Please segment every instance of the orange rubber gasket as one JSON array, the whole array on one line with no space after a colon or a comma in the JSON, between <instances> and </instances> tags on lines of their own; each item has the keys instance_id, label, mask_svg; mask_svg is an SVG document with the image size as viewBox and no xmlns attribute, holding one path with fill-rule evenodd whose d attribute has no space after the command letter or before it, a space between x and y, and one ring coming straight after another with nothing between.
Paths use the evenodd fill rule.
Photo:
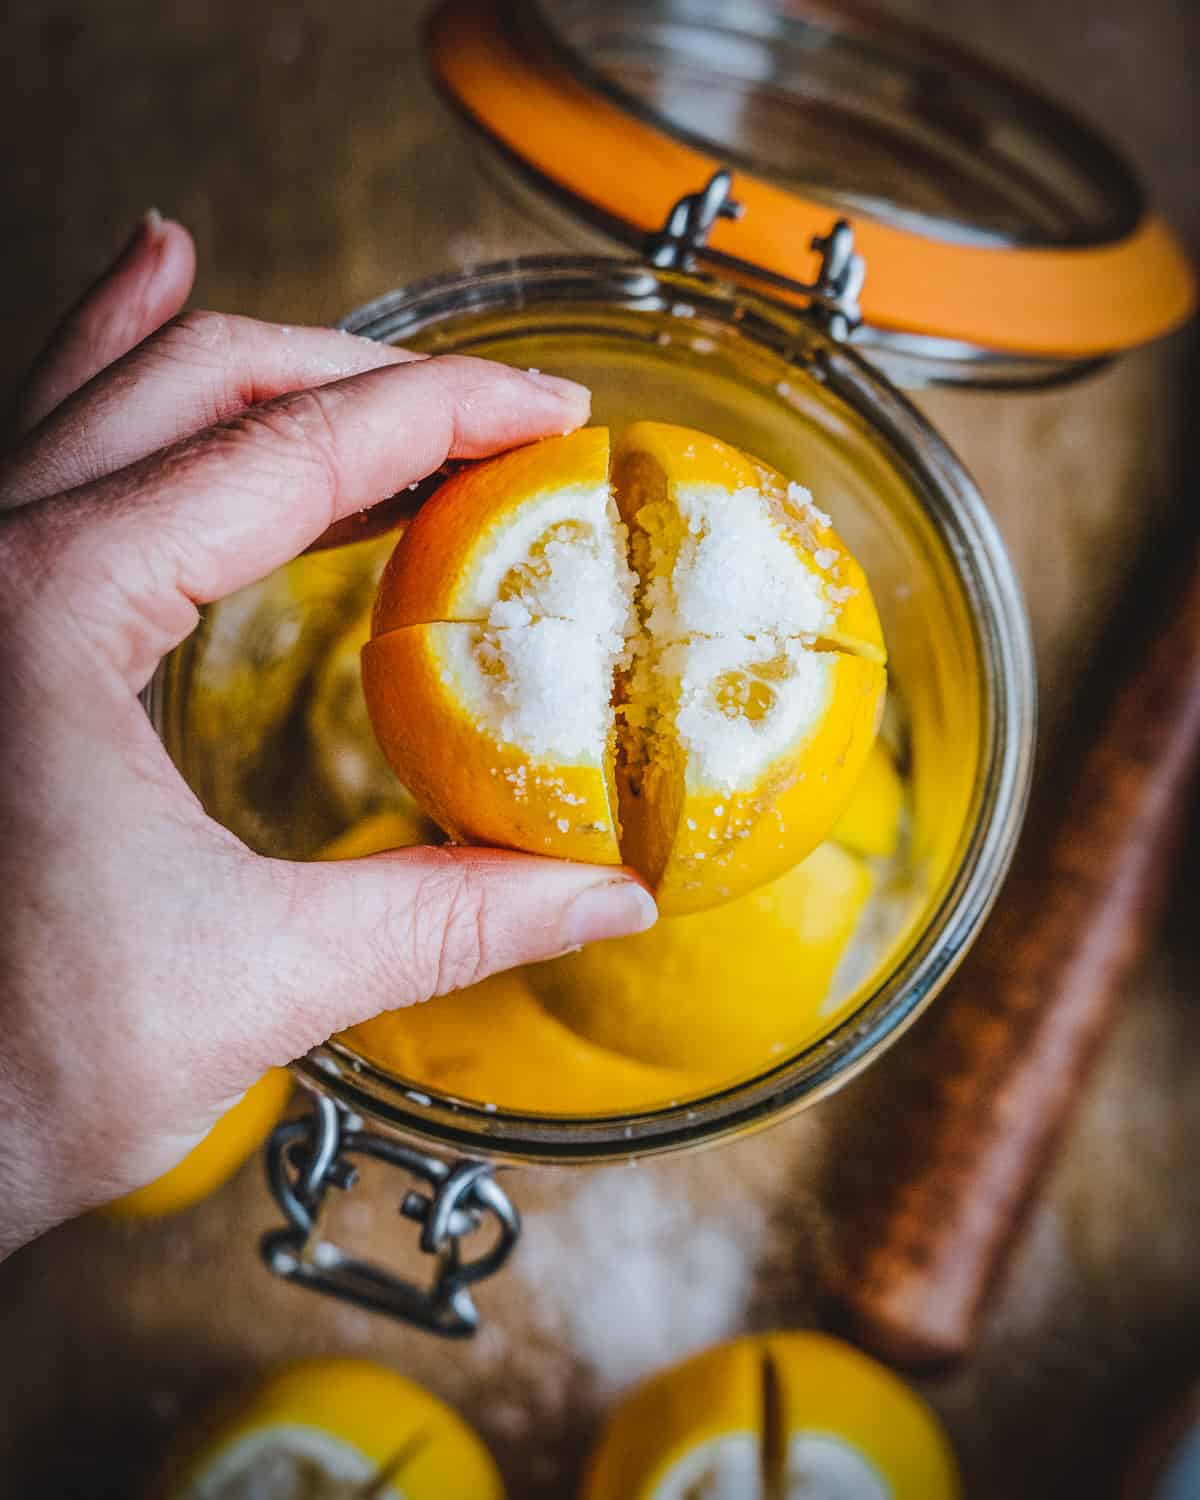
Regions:
<instances>
[{"instance_id":1,"label":"orange rubber gasket","mask_svg":"<svg viewBox=\"0 0 1200 1500\"><path fill-rule=\"evenodd\" d=\"M1169 332L1189 319L1196 305L1193 268L1175 235L1160 217L1147 213L1127 238L1087 247L993 247L950 243L854 214L855 242L869 269L861 300L864 321L882 329L958 341L998 352L1065 358L1093 357L1137 346ZM501 21L495 0L446 0L432 18L429 35L432 63L441 82L479 125L535 173L603 216L646 234L660 227L675 199L702 186L722 162L642 122L581 83L562 66L519 50ZM732 192L746 209L740 222L719 221L709 239L714 249L799 281L815 278L818 258L809 248L812 236L827 233L836 211L746 172L737 172Z\"/></svg>"}]
</instances>

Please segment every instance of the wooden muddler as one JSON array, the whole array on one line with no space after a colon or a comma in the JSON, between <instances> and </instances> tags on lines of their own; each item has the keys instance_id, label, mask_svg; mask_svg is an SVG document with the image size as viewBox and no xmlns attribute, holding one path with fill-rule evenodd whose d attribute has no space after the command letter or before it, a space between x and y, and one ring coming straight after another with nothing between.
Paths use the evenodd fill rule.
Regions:
<instances>
[{"instance_id":1,"label":"wooden muddler","mask_svg":"<svg viewBox=\"0 0 1200 1500\"><path fill-rule=\"evenodd\" d=\"M968 1351L988 1288L997 1277L1115 1011L1122 985L1149 935L1178 830L1187 825L1189 781L1200 751L1200 555L1198 548L1182 586L1085 750L1044 858L1006 892L962 973L929 1020L928 1057L915 1095L888 1100L906 1144L886 1193L851 1224L831 1289L858 1341L895 1362L910 1367L945 1362Z\"/></svg>"}]
</instances>

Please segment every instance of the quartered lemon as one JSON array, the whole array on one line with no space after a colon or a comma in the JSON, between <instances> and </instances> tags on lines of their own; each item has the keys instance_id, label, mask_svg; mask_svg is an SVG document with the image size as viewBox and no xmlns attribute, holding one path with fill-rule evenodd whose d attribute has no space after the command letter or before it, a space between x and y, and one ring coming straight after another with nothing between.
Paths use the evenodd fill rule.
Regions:
<instances>
[{"instance_id":1,"label":"quartered lemon","mask_svg":"<svg viewBox=\"0 0 1200 1500\"><path fill-rule=\"evenodd\" d=\"M238 1104L221 1117L199 1144L174 1168L151 1183L105 1206L100 1212L107 1217L130 1220L156 1218L186 1209L208 1197L227 1182L258 1148L283 1115L291 1093L291 1079L285 1069L272 1069L247 1091Z\"/></svg>"},{"instance_id":2,"label":"quartered lemon","mask_svg":"<svg viewBox=\"0 0 1200 1500\"><path fill-rule=\"evenodd\" d=\"M299 1361L276 1370L256 1388L203 1421L198 1432L180 1440L151 1496L155 1500L291 1500L504 1500L499 1472L480 1439L453 1410L417 1384L380 1365L352 1358Z\"/></svg>"},{"instance_id":3,"label":"quartered lemon","mask_svg":"<svg viewBox=\"0 0 1200 1500\"><path fill-rule=\"evenodd\" d=\"M434 820L456 838L599 863L630 863L649 881L664 914L698 911L735 898L793 867L827 835L848 801L877 731L886 685L884 638L863 572L804 489L705 433L644 421L630 426L614 454L605 428L543 441L464 470L435 493L402 537L383 574L363 664L364 694L376 735L394 770Z\"/></svg>"},{"instance_id":4,"label":"quartered lemon","mask_svg":"<svg viewBox=\"0 0 1200 1500\"><path fill-rule=\"evenodd\" d=\"M937 1420L925 1403L891 1371L839 1340L813 1333L778 1333L719 1345L648 1380L617 1409L600 1440L583 1485L582 1500L818 1500L956 1500L961 1491L954 1455Z\"/></svg>"},{"instance_id":5,"label":"quartered lemon","mask_svg":"<svg viewBox=\"0 0 1200 1500\"><path fill-rule=\"evenodd\" d=\"M714 910L662 919L647 932L594 945L526 970L530 987L548 1011L589 1041L651 1064L716 1081L778 1062L830 1028L831 981L873 890L873 875L860 859L832 843L825 843L782 877Z\"/></svg>"},{"instance_id":6,"label":"quartered lemon","mask_svg":"<svg viewBox=\"0 0 1200 1500\"><path fill-rule=\"evenodd\" d=\"M342 1033L340 1038L368 1061L414 1083L474 1101L514 1111L591 1114L637 1110L695 1093L699 1084L677 1071L646 1065L613 1050L594 1045L542 1009L529 986L527 970L499 974L468 988L377 1016ZM324 859L355 858L419 841L403 816L383 813L356 826L321 852Z\"/></svg>"}]
</instances>

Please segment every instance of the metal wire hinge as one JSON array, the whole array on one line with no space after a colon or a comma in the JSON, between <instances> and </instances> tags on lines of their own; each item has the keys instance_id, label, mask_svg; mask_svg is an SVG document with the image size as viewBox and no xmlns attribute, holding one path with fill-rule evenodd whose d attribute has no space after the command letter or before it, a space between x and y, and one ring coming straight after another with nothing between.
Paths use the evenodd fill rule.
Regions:
<instances>
[{"instance_id":1,"label":"metal wire hinge","mask_svg":"<svg viewBox=\"0 0 1200 1500\"><path fill-rule=\"evenodd\" d=\"M708 246L708 238L718 219L739 220L745 206L732 198L732 173L721 167L700 191L684 195L672 206L661 229L648 236L644 250L653 265L668 269L691 269L700 255L709 263L796 296L808 298L808 315L830 336L840 341L849 338L862 321L859 301L866 274L865 260L856 252L853 230L847 219L837 219L826 236L814 236L809 247L821 256L816 280L811 284L784 276Z\"/></svg>"},{"instance_id":2,"label":"metal wire hinge","mask_svg":"<svg viewBox=\"0 0 1200 1500\"><path fill-rule=\"evenodd\" d=\"M289 1224L266 1234L259 1245L263 1260L275 1274L330 1296L452 1338L471 1337L480 1322L469 1288L502 1269L521 1233L518 1211L494 1179L492 1167L483 1162L463 1159L451 1164L407 1146L350 1126L350 1118L331 1099L313 1095L313 1111L307 1118L284 1122L271 1135L267 1149L267 1176L272 1193ZM419 1248L436 1261L431 1283L423 1288L378 1265L351 1257L321 1235L320 1220L328 1189L350 1190L359 1178L350 1156L368 1156L402 1168L426 1187L407 1191L399 1206L399 1214L421 1225ZM471 1259L464 1258L461 1242L481 1229L486 1218L494 1219L498 1233L489 1248Z\"/></svg>"}]
</instances>

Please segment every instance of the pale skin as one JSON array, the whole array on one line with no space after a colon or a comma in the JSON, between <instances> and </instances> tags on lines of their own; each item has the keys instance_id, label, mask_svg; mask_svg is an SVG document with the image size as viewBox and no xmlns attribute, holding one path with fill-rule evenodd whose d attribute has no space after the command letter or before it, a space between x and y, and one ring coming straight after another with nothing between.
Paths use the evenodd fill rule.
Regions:
<instances>
[{"instance_id":1,"label":"pale skin","mask_svg":"<svg viewBox=\"0 0 1200 1500\"><path fill-rule=\"evenodd\" d=\"M301 552L331 525L434 471L447 457L474 458L583 424L590 408L584 388L466 358L421 359L325 329L291 329L208 313L178 315L191 290L195 254L186 230L153 214L58 329L21 393L0 468L0 874L5 911L0 948L0 1258L63 1220L142 1185L172 1168L265 1069L291 1060L344 1026L596 939L642 930L655 919L654 901L630 872L465 848L407 850L331 866L262 859L207 817L168 759L137 698L161 658L192 631L200 607L262 577Z\"/></svg>"}]
</instances>

